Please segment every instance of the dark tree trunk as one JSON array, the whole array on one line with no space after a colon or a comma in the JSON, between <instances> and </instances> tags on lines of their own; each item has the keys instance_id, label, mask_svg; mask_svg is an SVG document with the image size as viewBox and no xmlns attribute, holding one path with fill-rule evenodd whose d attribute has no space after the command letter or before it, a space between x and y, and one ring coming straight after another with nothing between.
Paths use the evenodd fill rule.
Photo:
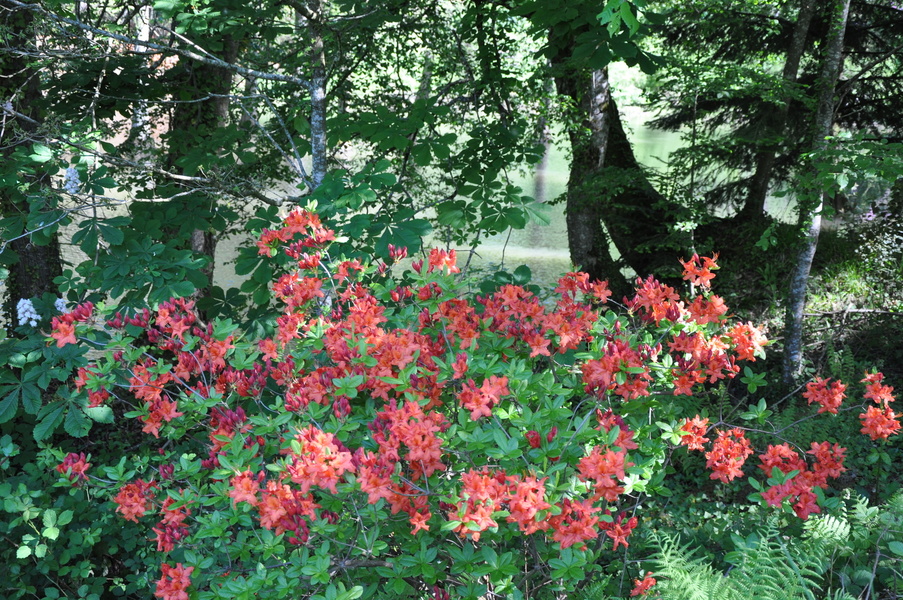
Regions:
<instances>
[{"instance_id":1,"label":"dark tree trunk","mask_svg":"<svg viewBox=\"0 0 903 600\"><path fill-rule=\"evenodd\" d=\"M802 362L802 343L803 317L808 279L816 249L821 225L821 211L824 204L824 193L817 189L804 189L800 195L800 227L806 231L791 278L784 336L784 350L783 381L789 384L799 376ZM835 90L843 62L843 49L846 26L849 14L850 0L835 0L833 13L818 81L818 100L815 119L813 123L811 148L815 156L827 146L826 138L831 134L834 120ZM811 169L817 168L812 164Z\"/></svg>"},{"instance_id":2,"label":"dark tree trunk","mask_svg":"<svg viewBox=\"0 0 903 600\"><path fill-rule=\"evenodd\" d=\"M9 159L18 146L39 142L38 124L42 119L40 108L42 98L39 74L25 59L16 53L35 48L32 11L17 9L6 2L0 1L0 27L6 33L4 43L0 50L0 99L9 103L15 112L22 116L7 120L0 136L0 155L6 164L3 170L10 166ZM6 282L6 295L4 310L9 324L16 325L14 308L19 298L30 298L47 293L58 294L58 288L52 281L63 273L58 238L54 233L47 244L37 245L28 234L12 241L2 257L4 263L9 263L10 274ZM31 203L40 201L49 183L47 174L39 171L32 175L18 174L19 179L13 185L0 185L0 214L5 217L29 214ZM28 189L23 193L19 185L28 182Z\"/></svg>"},{"instance_id":3,"label":"dark tree trunk","mask_svg":"<svg viewBox=\"0 0 903 600\"><path fill-rule=\"evenodd\" d=\"M584 72L567 68L566 59L553 65L558 93L570 98L582 117L582 123L569 131L572 155L567 194L566 217L571 260L594 278L608 279L616 298L625 295L632 289L609 250L612 243L621 255L621 263L642 276L653 274L666 279L677 275L678 257L683 251L682 241L673 238L668 225L678 219L682 208L666 199L653 187L636 159L611 93L607 70Z\"/></svg>"},{"instance_id":4,"label":"dark tree trunk","mask_svg":"<svg viewBox=\"0 0 903 600\"><path fill-rule=\"evenodd\" d=\"M572 154L565 209L570 254L572 263L595 279L607 280L617 298L629 292L629 287L616 262L612 259L609 249L609 239L602 223L603 202L596 189L596 183L604 164L608 144L609 126L610 87L606 71L599 70L588 74L566 70L555 77L557 92L571 98L584 118L580 128L572 128L569 133Z\"/></svg>"},{"instance_id":5,"label":"dark tree trunk","mask_svg":"<svg viewBox=\"0 0 903 600\"><path fill-rule=\"evenodd\" d=\"M221 148L215 148L207 141L214 132L229 123L230 94L233 80L233 70L192 60L186 71L184 85L179 89L189 91L195 102L178 103L173 112L170 130L170 142L167 159L168 167L177 173L181 171L177 164L177 160L200 145L207 148L207 153L215 153ZM212 285L217 239L217 231L208 224L191 231L188 243L192 251L207 258L207 263L203 270L208 280L208 285ZM184 201L203 204L197 214L209 214L211 219L215 214L219 200L215 194L200 190L196 193L187 195ZM229 36L223 36L222 43L223 50L219 58L229 63L234 63L237 57L238 43ZM207 296L209 289L200 289L195 295L200 298Z\"/></svg>"},{"instance_id":6,"label":"dark tree trunk","mask_svg":"<svg viewBox=\"0 0 903 600\"><path fill-rule=\"evenodd\" d=\"M773 169L779 148L780 140L784 133L788 118L790 101L786 90L779 106L768 105L764 108L761 127L764 144L756 154L756 168L750 182L749 192L740 216L745 218L762 219L765 215L765 202L771 182ZM801 4L782 74L785 86L794 84L798 76L799 68L815 6L815 0L801 0Z\"/></svg>"}]
</instances>

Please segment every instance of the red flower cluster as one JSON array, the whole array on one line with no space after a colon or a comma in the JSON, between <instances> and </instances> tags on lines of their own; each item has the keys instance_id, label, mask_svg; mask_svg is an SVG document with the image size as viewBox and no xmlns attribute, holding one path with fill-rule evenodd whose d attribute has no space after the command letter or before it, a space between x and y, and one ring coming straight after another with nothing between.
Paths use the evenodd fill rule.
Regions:
<instances>
[{"instance_id":1,"label":"red flower cluster","mask_svg":"<svg viewBox=\"0 0 903 600\"><path fill-rule=\"evenodd\" d=\"M462 487L459 502L448 505L449 520L461 522L454 530L462 536L470 536L474 541L478 541L482 532L499 527L493 516L507 507L509 513L506 520L510 523L517 523L521 531L527 535L557 527L554 518L547 521L537 518L539 512L552 507L545 499L545 478L538 480L532 476L507 475L503 470L492 471L487 466L479 470L472 469L461 476Z\"/></svg>"},{"instance_id":2,"label":"red flower cluster","mask_svg":"<svg viewBox=\"0 0 903 600\"><path fill-rule=\"evenodd\" d=\"M712 444L712 450L706 453L707 465L712 471L710 478L719 480L725 483L743 475L742 467L746 459L753 451L750 442L745 437L744 431L738 428L725 431L717 431L717 438Z\"/></svg>"},{"instance_id":3,"label":"red flower cluster","mask_svg":"<svg viewBox=\"0 0 903 600\"><path fill-rule=\"evenodd\" d=\"M709 288L711 285L711 280L716 276L712 271L719 269L716 263L718 256L717 252L711 257L700 257L695 253L689 261L680 261L684 269L683 278L694 285L698 285L704 288Z\"/></svg>"},{"instance_id":4,"label":"red flower cluster","mask_svg":"<svg viewBox=\"0 0 903 600\"><path fill-rule=\"evenodd\" d=\"M870 406L859 417L863 425L861 432L870 436L872 440L885 439L892 435L896 435L901 426L899 419L889 407L889 403L894 401L893 388L882 383L883 379L883 373L867 374L863 381L866 385L865 398L873 400L878 406Z\"/></svg>"},{"instance_id":5,"label":"red flower cluster","mask_svg":"<svg viewBox=\"0 0 903 600\"><path fill-rule=\"evenodd\" d=\"M497 404L502 396L509 394L507 377L498 377L493 375L486 379L479 389L471 378L463 385L459 397L462 406L466 409L471 411L471 420L477 420L482 416L490 417L492 407Z\"/></svg>"},{"instance_id":6,"label":"red flower cluster","mask_svg":"<svg viewBox=\"0 0 903 600\"><path fill-rule=\"evenodd\" d=\"M141 360L107 376L94 366L79 371L76 387L88 389L91 405L107 401L114 376L144 407L144 431L156 437L163 425L187 413L203 431L188 430L184 444L199 440L210 453L198 469L180 468L179 477L190 477L185 489L197 490L192 510L228 510L246 528L255 514L261 526L297 546L322 533L315 520L337 526L335 540L380 514L400 556L407 552L412 536L437 524L435 505L456 533L477 542L488 531L514 525L525 535L542 532L563 547L583 548L603 531L616 550L625 546L639 520L624 513L613 516L606 507L620 498L637 443L625 421L610 409L596 411L598 430L587 429L590 402L604 403L612 393L644 411L650 394L691 395L695 386L735 377L741 360L756 360L767 340L751 323L727 327L724 301L709 292L716 259L695 257L684 263L685 278L706 291L688 303L674 289L653 279L639 280L627 318L599 319L610 292L604 282L591 282L585 273L569 273L560 279L552 306L520 286L507 285L473 302L457 296L455 251L436 250L396 282L385 264L373 269L356 260L328 257L323 248L335 236L311 213L295 210L278 230L264 232L258 245L260 254L270 256L282 246L292 271L278 277L272 292L282 308L270 338L259 340L221 335L200 321L190 300L173 300L129 318L117 316L109 326L137 325L147 333ZM762 494L772 504L789 498L802 518L818 510L812 490L843 471L843 449L826 443L812 445L810 465L787 447L771 447L762 455L763 471L800 472L789 481ZM718 430L712 443L707 436L709 421L697 416L680 424L680 445L705 452L712 478L727 482L739 477L752 448L741 429ZM868 394L880 415L862 414L864 432L883 438L900 428L888 406L892 393L877 374L866 378ZM166 553L190 536L188 508L166 498L155 532L158 551ZM136 521L154 507L153 482L138 481L121 486L114 499L123 518ZM192 568L165 564L156 595L165 600L186 600ZM843 384L815 381L805 397L834 413L843 398ZM562 381L579 373L589 399L580 399L581 415L572 419ZM84 455L70 455L56 470L80 481L88 467ZM160 466L161 485L177 488L172 463ZM76 340L60 320L53 338L68 344ZM648 573L631 595L647 595L656 581ZM340 499L359 522L340 522ZM467 445L472 441L492 456L492 464ZM621 329L638 320L645 324L636 335ZM553 420L540 432L521 425ZM396 261L406 253L390 246L389 260ZM552 378L534 368L551 364ZM370 278L386 278L387 285L370 285ZM360 510L363 497L378 509ZM576 463L575 447L589 449ZM547 496L547 474L556 478ZM351 554L364 546L349 540ZM506 451L490 448L493 437Z\"/></svg>"},{"instance_id":7,"label":"red flower cluster","mask_svg":"<svg viewBox=\"0 0 903 600\"><path fill-rule=\"evenodd\" d=\"M689 450L704 450L703 444L709 441L709 438L705 437L707 430L709 420L698 415L690 419L686 419L678 430L685 433L680 440L680 444L687 446Z\"/></svg>"},{"instance_id":8,"label":"red flower cluster","mask_svg":"<svg viewBox=\"0 0 903 600\"><path fill-rule=\"evenodd\" d=\"M634 579L634 587L630 594L631 597L648 595L652 588L657 582L656 578L652 577L652 573L647 573L642 580L638 579Z\"/></svg>"},{"instance_id":9,"label":"red flower cluster","mask_svg":"<svg viewBox=\"0 0 903 600\"><path fill-rule=\"evenodd\" d=\"M829 383L831 379L825 380L819 377L814 380L806 384L806 391L802 396L807 399L809 405L815 402L821 405L818 411L819 413L828 412L836 414L845 396L845 392L846 386L838 380L833 383Z\"/></svg>"},{"instance_id":10,"label":"red flower cluster","mask_svg":"<svg viewBox=\"0 0 903 600\"><path fill-rule=\"evenodd\" d=\"M138 518L142 517L145 513L153 508L153 499L152 488L157 487L153 481L149 482L138 479L135 482L123 485L113 500L118 505L116 510L127 520L138 522Z\"/></svg>"},{"instance_id":11,"label":"red flower cluster","mask_svg":"<svg viewBox=\"0 0 903 600\"><path fill-rule=\"evenodd\" d=\"M810 469L806 462L786 444L775 446L769 445L768 450L759 456L762 463L759 468L770 476L775 468L785 475L793 471L800 471L797 475L783 484L773 486L761 494L763 498L770 506L780 506L785 499L789 498L793 508L798 517L805 520L811 513L820 513L820 507L816 504L817 497L812 491L814 487L827 488L827 479L837 477L840 473L846 470L843 466L845 448L826 442L818 443L812 442L811 450L806 453L815 456L815 462Z\"/></svg>"},{"instance_id":12,"label":"red flower cluster","mask_svg":"<svg viewBox=\"0 0 903 600\"><path fill-rule=\"evenodd\" d=\"M288 539L289 543L300 545L307 542L309 535L309 527L307 520L317 519L316 509L321 508L314 500L312 495L306 494L283 483L276 481L270 480L261 492L261 499L257 506L261 526L267 529L274 530L277 535L288 532L292 532Z\"/></svg>"},{"instance_id":13,"label":"red flower cluster","mask_svg":"<svg viewBox=\"0 0 903 600\"><path fill-rule=\"evenodd\" d=\"M612 522L600 522L600 528L614 541L612 551L617 550L619 545L623 545L625 548L629 546L627 539L638 524L638 520L635 516L625 520L625 514L621 513ZM605 513L610 516L610 510Z\"/></svg>"},{"instance_id":14,"label":"red flower cluster","mask_svg":"<svg viewBox=\"0 0 903 600\"><path fill-rule=\"evenodd\" d=\"M75 322L87 322L93 314L94 305L90 301L77 306L71 311L65 314L53 317L51 323L52 331L50 337L55 340L57 347L62 347L68 344L74 344L78 342L75 333Z\"/></svg>"},{"instance_id":15,"label":"red flower cluster","mask_svg":"<svg viewBox=\"0 0 903 600\"><path fill-rule=\"evenodd\" d=\"M624 493L624 488L618 484L618 480L624 480L626 476L624 469L632 464L626 461L627 451L623 449L616 451L595 446L589 455L581 459L578 463L579 478L583 481L588 481L593 484L594 494L592 502L602 498L609 502L616 502L619 494Z\"/></svg>"},{"instance_id":16,"label":"red flower cluster","mask_svg":"<svg viewBox=\"0 0 903 600\"><path fill-rule=\"evenodd\" d=\"M168 497L161 508L161 513L163 517L159 524L153 530L156 535L157 547L157 551L166 553L171 551L175 548L175 543L185 538L188 534L188 527L185 521L190 514L189 509L185 505L174 509L170 507L176 502L173 498Z\"/></svg>"},{"instance_id":17,"label":"red flower cluster","mask_svg":"<svg viewBox=\"0 0 903 600\"><path fill-rule=\"evenodd\" d=\"M162 576L157 582L156 587L155 596L164 600L188 600L187 588L191 585L190 577L195 567L184 567L181 563L177 563L174 567L165 562L161 566Z\"/></svg>"},{"instance_id":18,"label":"red flower cluster","mask_svg":"<svg viewBox=\"0 0 903 600\"><path fill-rule=\"evenodd\" d=\"M129 380L132 391L136 398L145 402L148 413L140 418L145 424L142 430L159 438L159 429L164 421L168 422L184 414L177 411L177 402L168 397L164 398L165 386L173 380L173 376L170 372L156 373L155 369L156 363L149 359L144 362L136 365L132 369L132 376Z\"/></svg>"},{"instance_id":19,"label":"red flower cluster","mask_svg":"<svg viewBox=\"0 0 903 600\"><path fill-rule=\"evenodd\" d=\"M68 477L72 483L72 485L76 485L80 480L87 480L86 470L92 465L86 462L86 457L84 453L69 453L64 459L62 463L55 468L60 474Z\"/></svg>"},{"instance_id":20,"label":"red flower cluster","mask_svg":"<svg viewBox=\"0 0 903 600\"><path fill-rule=\"evenodd\" d=\"M355 472L355 467L352 462L352 455L337 441L332 433L325 432L312 425L296 434L289 457L291 461L287 466L287 471L292 481L300 486L302 494L307 494L312 486L317 486L330 491L334 494L337 493L336 485L345 472Z\"/></svg>"},{"instance_id":21,"label":"red flower cluster","mask_svg":"<svg viewBox=\"0 0 903 600\"><path fill-rule=\"evenodd\" d=\"M561 513L549 518L549 526L554 530L553 540L559 542L562 549L575 545L582 549L586 548L585 542L598 536L598 530L601 526L599 517L593 515L601 510L593 505L592 500L577 500L565 499L560 503Z\"/></svg>"},{"instance_id":22,"label":"red flower cluster","mask_svg":"<svg viewBox=\"0 0 903 600\"><path fill-rule=\"evenodd\" d=\"M87 386L88 400L89 400L88 407L97 407L103 405L110 396L109 391L102 385L97 382L97 376L96 365L92 364L86 367L78 367L75 383L76 389L80 391L83 387Z\"/></svg>"}]
</instances>

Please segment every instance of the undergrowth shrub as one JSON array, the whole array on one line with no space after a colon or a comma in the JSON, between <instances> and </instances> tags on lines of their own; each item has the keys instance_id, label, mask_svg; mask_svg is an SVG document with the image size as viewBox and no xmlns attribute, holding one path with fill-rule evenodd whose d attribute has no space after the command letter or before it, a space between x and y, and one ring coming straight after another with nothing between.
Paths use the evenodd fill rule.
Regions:
<instances>
[{"instance_id":1,"label":"undergrowth shrub","mask_svg":"<svg viewBox=\"0 0 903 600\"><path fill-rule=\"evenodd\" d=\"M561 597L584 590L598 574L608 593L626 594L635 576L637 594L653 589L626 554L643 517L642 498L669 495L672 456L690 449L709 479L741 490L746 460L757 453L764 477L749 477L759 503L804 519L832 504L824 490L845 470L845 449L830 440L753 447L752 433L767 438L772 411L764 400L743 407L726 402L725 383L736 379L754 394L766 381L750 367L763 353L766 340L756 327L727 318L728 307L710 289L717 265L712 257L683 261L684 275L698 293L686 298L652 278L637 281L636 295L611 311L607 286L580 273L564 274L554 292L543 298L519 285L498 282L474 297L468 280L459 278L455 252L435 249L405 270L395 264L407 251L389 247L389 261L370 264L328 254L333 235L313 213L297 210L278 229L261 232L258 260L270 262L276 306L248 327L230 320L201 321L190 299L174 299L129 314L87 303L52 318L48 351L62 351L75 375L35 411L18 402L30 371L18 366L4 391L8 415L32 418L34 452L7 457L23 474L3 483L13 500L3 508L15 517L6 532L20 570L22 587L13 597L114 593L167 599L408 597L413 598ZM893 399L879 372L866 375L865 400L859 407L861 429L876 441L894 434L900 426L889 404ZM836 413L844 397L840 383L815 380L804 396L822 412ZM114 421L131 432L94 438ZM71 564L80 538L79 571L56 570L56 565ZM108 536L121 526L128 540L114 543Z\"/></svg>"}]
</instances>

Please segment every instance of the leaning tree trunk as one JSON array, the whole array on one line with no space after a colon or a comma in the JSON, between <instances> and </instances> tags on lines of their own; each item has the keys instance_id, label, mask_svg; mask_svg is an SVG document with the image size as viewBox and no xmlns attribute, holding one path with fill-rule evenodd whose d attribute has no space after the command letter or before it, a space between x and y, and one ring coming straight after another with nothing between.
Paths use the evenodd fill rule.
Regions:
<instances>
[{"instance_id":1,"label":"leaning tree trunk","mask_svg":"<svg viewBox=\"0 0 903 600\"><path fill-rule=\"evenodd\" d=\"M607 280L617 298L629 292L629 286L609 251L609 239L602 223L603 202L595 185L604 165L608 144L609 124L610 87L606 70L597 70L588 74L567 69L566 65L558 65L562 69L556 74L555 81L558 93L570 97L584 119L580 127L571 127L569 133L572 155L566 197L566 222L571 260L579 268L595 279Z\"/></svg>"},{"instance_id":2,"label":"leaning tree trunk","mask_svg":"<svg viewBox=\"0 0 903 600\"><path fill-rule=\"evenodd\" d=\"M799 216L801 227L805 229L805 236L791 278L784 336L783 381L789 384L799 376L801 370L803 317L808 279L816 249L821 225L821 213L824 202L824 193L820 190L811 188L802 191ZM835 88L842 67L844 38L851 0L836 0L818 82L818 100L811 144L812 152L809 168L813 175L817 168L814 162L827 146L827 138L832 132Z\"/></svg>"},{"instance_id":3,"label":"leaning tree trunk","mask_svg":"<svg viewBox=\"0 0 903 600\"><path fill-rule=\"evenodd\" d=\"M769 105L765 107L761 125L765 144L756 154L756 168L750 182L748 195L741 213L742 218L760 219L765 216L765 203L781 138L785 131L789 112L790 98L786 87L795 84L810 25L815 8L815 0L801 0L801 4L783 69L782 76L785 89L781 96L782 101L779 106Z\"/></svg>"},{"instance_id":4,"label":"leaning tree trunk","mask_svg":"<svg viewBox=\"0 0 903 600\"><path fill-rule=\"evenodd\" d=\"M11 184L0 184L0 217L28 216L33 202L42 202L49 185L49 177L39 169L31 175L23 175L11 157L19 146L40 142L38 126L41 121L40 107L41 101L40 74L26 57L35 46L35 34L31 11L15 7L9 3L0 1L0 27L5 33L3 45L0 49L0 98L15 115L6 114L4 127L0 131L0 158L3 162L0 172L9 170ZM42 236L42 242L26 234L10 242L0 258L9 268L4 309L10 329L15 325L14 307L20 298L30 298L47 293L59 293L53 278L63 275L58 235Z\"/></svg>"},{"instance_id":5,"label":"leaning tree trunk","mask_svg":"<svg viewBox=\"0 0 903 600\"><path fill-rule=\"evenodd\" d=\"M682 208L664 197L654 188L636 159L611 93L607 70L587 72L568 68L566 57L552 63L558 93L569 97L583 119L581 126L569 128L572 156L566 199L566 219L571 260L594 278L608 279L616 298L629 293L631 289L609 249L613 243L624 264L641 276L654 274L666 279L677 275L678 256L683 250L683 241L672 237L668 224L678 220Z\"/></svg>"}]
</instances>

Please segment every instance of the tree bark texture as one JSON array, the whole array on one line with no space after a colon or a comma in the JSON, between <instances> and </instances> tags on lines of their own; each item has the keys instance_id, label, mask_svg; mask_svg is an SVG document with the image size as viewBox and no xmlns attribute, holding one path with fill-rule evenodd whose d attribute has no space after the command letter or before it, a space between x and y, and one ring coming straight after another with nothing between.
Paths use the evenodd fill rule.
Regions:
<instances>
[{"instance_id":1,"label":"tree bark texture","mask_svg":"<svg viewBox=\"0 0 903 600\"><path fill-rule=\"evenodd\" d=\"M38 123L42 122L40 75L18 52L26 52L36 44L32 12L15 8L7 2L0 1L0 27L5 32L4 43L0 50L0 101L9 103L16 112L25 116L7 120L0 134L0 156L6 164L0 171L15 165L9 158L18 147L41 141ZM6 297L3 304L8 324L15 325L14 307L20 298L30 298L48 293L58 294L58 287L52 282L55 277L62 275L62 265L58 237L54 234L46 245L37 245L28 234L12 241L4 254L11 254L8 261L10 273L6 283ZM43 195L48 192L49 177L39 170L34 175L18 174L16 179L29 185L23 190L21 185L0 186L0 214L5 217L29 214L32 202L43 202Z\"/></svg>"},{"instance_id":2,"label":"tree bark texture","mask_svg":"<svg viewBox=\"0 0 903 600\"><path fill-rule=\"evenodd\" d=\"M805 305L807 285L813 259L816 251L821 224L821 212L825 199L822 190L811 189L803 191L800 203L800 224L805 234L791 277L784 336L783 379L785 383L792 383L800 374L802 362L803 313ZM835 89L842 68L844 39L849 12L850 0L835 0L833 8L831 22L818 81L818 99L815 118L813 123L811 148L814 156L827 147L827 137L831 134L834 120Z\"/></svg>"},{"instance_id":3,"label":"tree bark texture","mask_svg":"<svg viewBox=\"0 0 903 600\"><path fill-rule=\"evenodd\" d=\"M569 97L583 118L579 128L573 128L568 132L572 153L565 208L566 222L571 260L579 268L595 279L607 280L616 297L627 294L629 287L617 264L612 258L609 249L609 238L603 226L603 203L593 184L598 177L603 167L608 146L610 105L611 101L610 86L606 70L594 71L588 74L570 70L563 66L563 71L556 75L555 82L559 94Z\"/></svg>"},{"instance_id":4,"label":"tree bark texture","mask_svg":"<svg viewBox=\"0 0 903 600\"><path fill-rule=\"evenodd\" d=\"M327 72L323 33L325 15L324 11L323 0L310 0L309 7L308 27L311 40L310 56L312 71L310 86L311 110L311 142L312 164L311 178L314 189L318 188L324 179L328 169L327 114L328 107L327 94Z\"/></svg>"},{"instance_id":5,"label":"tree bark texture","mask_svg":"<svg viewBox=\"0 0 903 600\"><path fill-rule=\"evenodd\" d=\"M636 159L611 93L607 70L600 70L587 73L568 69L565 60L553 65L556 70L555 82L559 94L569 97L584 120L569 132L572 156L566 199L566 221L572 262L595 278L608 280L616 298L633 291L610 252L610 244L614 244L624 264L641 276L655 274L664 279L677 276L678 256L684 251L685 241L674 237L667 225L678 219L683 209L665 198L654 188Z\"/></svg>"}]
</instances>

